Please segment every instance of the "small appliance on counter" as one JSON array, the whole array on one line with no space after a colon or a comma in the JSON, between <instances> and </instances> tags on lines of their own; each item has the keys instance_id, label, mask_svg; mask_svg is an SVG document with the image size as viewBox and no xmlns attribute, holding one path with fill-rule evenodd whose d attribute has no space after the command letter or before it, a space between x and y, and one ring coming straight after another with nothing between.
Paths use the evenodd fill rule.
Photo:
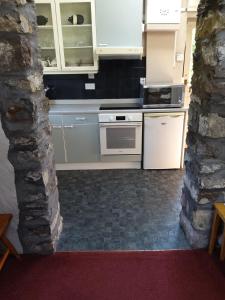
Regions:
<instances>
[{"instance_id":1,"label":"small appliance on counter","mask_svg":"<svg viewBox=\"0 0 225 300\"><path fill-rule=\"evenodd\" d=\"M142 105L143 108L178 108L183 107L184 103L184 85L180 84L172 84L170 83L166 84L157 83L153 84L147 84L141 87L141 91Z\"/></svg>"}]
</instances>

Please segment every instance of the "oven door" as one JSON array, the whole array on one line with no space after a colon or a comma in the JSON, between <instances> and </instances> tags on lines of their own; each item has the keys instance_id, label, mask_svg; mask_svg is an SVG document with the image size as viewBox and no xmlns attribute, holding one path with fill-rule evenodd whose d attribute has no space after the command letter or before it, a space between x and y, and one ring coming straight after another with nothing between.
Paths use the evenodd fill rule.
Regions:
<instances>
[{"instance_id":1,"label":"oven door","mask_svg":"<svg viewBox=\"0 0 225 300\"><path fill-rule=\"evenodd\" d=\"M100 123L100 137L101 155L119 155L117 154L126 155L136 155L142 153L142 122L132 122L128 123Z\"/></svg>"}]
</instances>

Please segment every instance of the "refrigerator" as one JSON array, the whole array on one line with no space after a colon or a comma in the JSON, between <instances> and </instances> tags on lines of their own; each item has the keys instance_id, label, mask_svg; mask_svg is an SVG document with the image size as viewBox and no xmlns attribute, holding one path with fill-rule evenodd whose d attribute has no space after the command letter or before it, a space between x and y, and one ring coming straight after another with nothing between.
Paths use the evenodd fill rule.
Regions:
<instances>
[{"instance_id":1,"label":"refrigerator","mask_svg":"<svg viewBox=\"0 0 225 300\"><path fill-rule=\"evenodd\" d=\"M143 169L177 169L181 168L182 164L182 160L184 141L184 118L185 114L181 112L182 113L144 113L144 146Z\"/></svg>"}]
</instances>

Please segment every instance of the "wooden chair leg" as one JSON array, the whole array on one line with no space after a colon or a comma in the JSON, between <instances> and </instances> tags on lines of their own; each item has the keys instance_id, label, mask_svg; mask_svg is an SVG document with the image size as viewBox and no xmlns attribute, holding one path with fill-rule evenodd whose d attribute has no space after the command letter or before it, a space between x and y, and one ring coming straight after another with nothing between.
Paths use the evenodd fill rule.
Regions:
<instances>
[{"instance_id":1,"label":"wooden chair leg","mask_svg":"<svg viewBox=\"0 0 225 300\"><path fill-rule=\"evenodd\" d=\"M225 258L225 225L224 223L224 228L223 233L222 242L220 256L220 260L222 260L222 262Z\"/></svg>"},{"instance_id":2,"label":"wooden chair leg","mask_svg":"<svg viewBox=\"0 0 225 300\"><path fill-rule=\"evenodd\" d=\"M16 258L20 259L20 255L19 255L14 247L8 239L3 235L1 238L2 243L9 249L10 253L14 255Z\"/></svg>"},{"instance_id":3,"label":"wooden chair leg","mask_svg":"<svg viewBox=\"0 0 225 300\"><path fill-rule=\"evenodd\" d=\"M2 257L0 261L0 271L1 271L6 261L6 260L10 253L10 251L8 248Z\"/></svg>"},{"instance_id":4,"label":"wooden chair leg","mask_svg":"<svg viewBox=\"0 0 225 300\"><path fill-rule=\"evenodd\" d=\"M218 230L220 223L221 220L220 219L219 214L218 216L217 211L215 211L214 216L214 218L212 228L210 242L208 251L210 255L211 255L214 249L217 237Z\"/></svg>"}]
</instances>

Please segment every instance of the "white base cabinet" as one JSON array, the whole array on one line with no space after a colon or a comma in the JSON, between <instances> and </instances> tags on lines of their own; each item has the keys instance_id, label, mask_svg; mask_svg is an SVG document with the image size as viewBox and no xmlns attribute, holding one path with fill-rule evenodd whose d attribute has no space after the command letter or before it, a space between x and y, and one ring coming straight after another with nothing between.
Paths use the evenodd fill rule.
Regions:
<instances>
[{"instance_id":1,"label":"white base cabinet","mask_svg":"<svg viewBox=\"0 0 225 300\"><path fill-rule=\"evenodd\" d=\"M62 116L56 115L52 116L50 116L50 122L52 126L52 141L54 146L55 158L56 163L64 163L66 162L65 151L64 139L62 123Z\"/></svg>"},{"instance_id":2,"label":"white base cabinet","mask_svg":"<svg viewBox=\"0 0 225 300\"><path fill-rule=\"evenodd\" d=\"M100 161L100 145L99 136L98 115L92 114L87 115L84 114L80 115L63 115L63 127L65 143L66 157L66 162L71 164L72 163L87 163L96 162Z\"/></svg>"},{"instance_id":3,"label":"white base cabinet","mask_svg":"<svg viewBox=\"0 0 225 300\"><path fill-rule=\"evenodd\" d=\"M72 115L50 115L50 122L52 126L52 133L53 143L55 151L55 160L57 164L68 164L95 163L100 161L100 142L99 137L98 114L74 114Z\"/></svg>"},{"instance_id":4,"label":"white base cabinet","mask_svg":"<svg viewBox=\"0 0 225 300\"><path fill-rule=\"evenodd\" d=\"M183 144L184 122L184 113L154 113L152 114L144 114L144 169L177 169L181 168L182 162Z\"/></svg>"}]
</instances>

